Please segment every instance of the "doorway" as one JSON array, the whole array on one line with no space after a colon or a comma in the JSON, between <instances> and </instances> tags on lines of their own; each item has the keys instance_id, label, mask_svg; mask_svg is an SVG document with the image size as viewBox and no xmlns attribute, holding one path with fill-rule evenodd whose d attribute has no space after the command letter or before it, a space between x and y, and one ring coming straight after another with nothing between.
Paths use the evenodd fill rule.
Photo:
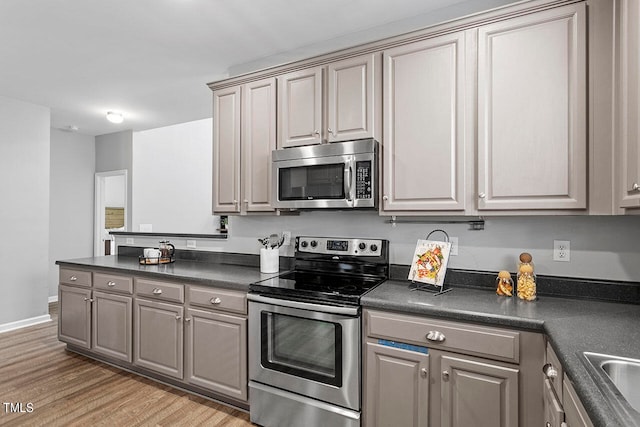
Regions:
<instances>
[{"instance_id":1,"label":"doorway","mask_svg":"<svg viewBox=\"0 0 640 427\"><path fill-rule=\"evenodd\" d=\"M127 170L115 170L117 171L100 172L95 174L95 212L94 235L94 256L115 255L115 239L110 235L110 231L126 231L127 227L127 214L128 210L127 201Z\"/></svg>"}]
</instances>

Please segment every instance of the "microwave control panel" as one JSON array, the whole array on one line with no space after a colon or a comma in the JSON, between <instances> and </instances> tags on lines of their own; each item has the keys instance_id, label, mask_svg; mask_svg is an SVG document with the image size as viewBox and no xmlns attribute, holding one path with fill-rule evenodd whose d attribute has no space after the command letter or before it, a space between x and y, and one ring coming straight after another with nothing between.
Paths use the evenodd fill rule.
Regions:
<instances>
[{"instance_id":1,"label":"microwave control panel","mask_svg":"<svg viewBox=\"0 0 640 427\"><path fill-rule=\"evenodd\" d=\"M356 161L356 199L372 199L372 179L371 175L372 161Z\"/></svg>"}]
</instances>

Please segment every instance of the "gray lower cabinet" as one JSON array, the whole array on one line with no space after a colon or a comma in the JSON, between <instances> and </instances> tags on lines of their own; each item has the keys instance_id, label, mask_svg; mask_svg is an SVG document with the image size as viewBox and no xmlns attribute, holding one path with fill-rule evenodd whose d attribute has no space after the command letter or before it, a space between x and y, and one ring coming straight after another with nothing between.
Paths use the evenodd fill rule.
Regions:
<instances>
[{"instance_id":1,"label":"gray lower cabinet","mask_svg":"<svg viewBox=\"0 0 640 427\"><path fill-rule=\"evenodd\" d=\"M185 324L186 337L185 342L185 381L190 383L243 401L247 401L247 319L242 317L189 308L186 313Z\"/></svg>"},{"instance_id":2,"label":"gray lower cabinet","mask_svg":"<svg viewBox=\"0 0 640 427\"><path fill-rule=\"evenodd\" d=\"M95 352L116 359L128 362L132 362L132 297L102 292L98 291L94 291L93 298L92 321L92 334L93 340L91 349Z\"/></svg>"},{"instance_id":3,"label":"gray lower cabinet","mask_svg":"<svg viewBox=\"0 0 640 427\"><path fill-rule=\"evenodd\" d=\"M460 427L464 426L487 427L532 427L541 425L543 416L541 370L544 358L544 338L541 334L398 313L365 309L363 314L364 338L364 422L366 426L433 426Z\"/></svg>"},{"instance_id":4,"label":"gray lower cabinet","mask_svg":"<svg viewBox=\"0 0 640 427\"><path fill-rule=\"evenodd\" d=\"M429 356L423 353L395 348L368 342L366 346L366 398L365 415L366 425L371 427L398 426L428 427L428 421L429 379L428 375L429 363Z\"/></svg>"},{"instance_id":5,"label":"gray lower cabinet","mask_svg":"<svg viewBox=\"0 0 640 427\"><path fill-rule=\"evenodd\" d=\"M180 305L142 299L135 299L134 304L134 365L149 369L164 375L179 379L183 379L183 327L184 307Z\"/></svg>"},{"instance_id":6,"label":"gray lower cabinet","mask_svg":"<svg viewBox=\"0 0 640 427\"><path fill-rule=\"evenodd\" d=\"M59 316L58 335L60 340L78 347L86 349L91 349L91 288L83 288L59 284Z\"/></svg>"},{"instance_id":7,"label":"gray lower cabinet","mask_svg":"<svg viewBox=\"0 0 640 427\"><path fill-rule=\"evenodd\" d=\"M494 362L451 353L442 353L439 358L439 369L432 374L440 377L440 405L441 427L463 427L467 426L484 427L502 427L517 426L519 421L518 406L518 388L519 369L515 367L500 366Z\"/></svg>"}]
</instances>

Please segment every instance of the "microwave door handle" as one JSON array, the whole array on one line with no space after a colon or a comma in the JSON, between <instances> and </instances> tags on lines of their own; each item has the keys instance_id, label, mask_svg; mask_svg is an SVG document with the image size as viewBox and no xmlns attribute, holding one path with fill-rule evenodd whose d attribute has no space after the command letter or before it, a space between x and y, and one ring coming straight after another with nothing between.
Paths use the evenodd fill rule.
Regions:
<instances>
[{"instance_id":1,"label":"microwave door handle","mask_svg":"<svg viewBox=\"0 0 640 427\"><path fill-rule=\"evenodd\" d=\"M344 171L345 174L344 179L344 184L345 196L348 202L352 203L354 198L353 193L352 195L353 189L353 177L354 157L350 156Z\"/></svg>"}]
</instances>

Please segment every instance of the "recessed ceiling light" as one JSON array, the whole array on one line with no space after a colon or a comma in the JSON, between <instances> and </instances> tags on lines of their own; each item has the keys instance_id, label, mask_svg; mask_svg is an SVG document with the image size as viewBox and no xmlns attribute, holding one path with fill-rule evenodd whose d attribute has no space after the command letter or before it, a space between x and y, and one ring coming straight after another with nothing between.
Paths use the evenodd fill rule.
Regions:
<instances>
[{"instance_id":1,"label":"recessed ceiling light","mask_svg":"<svg viewBox=\"0 0 640 427\"><path fill-rule=\"evenodd\" d=\"M122 123L124 119L122 113L110 111L106 114L107 121L108 119L110 122L118 124L118 123Z\"/></svg>"}]
</instances>

